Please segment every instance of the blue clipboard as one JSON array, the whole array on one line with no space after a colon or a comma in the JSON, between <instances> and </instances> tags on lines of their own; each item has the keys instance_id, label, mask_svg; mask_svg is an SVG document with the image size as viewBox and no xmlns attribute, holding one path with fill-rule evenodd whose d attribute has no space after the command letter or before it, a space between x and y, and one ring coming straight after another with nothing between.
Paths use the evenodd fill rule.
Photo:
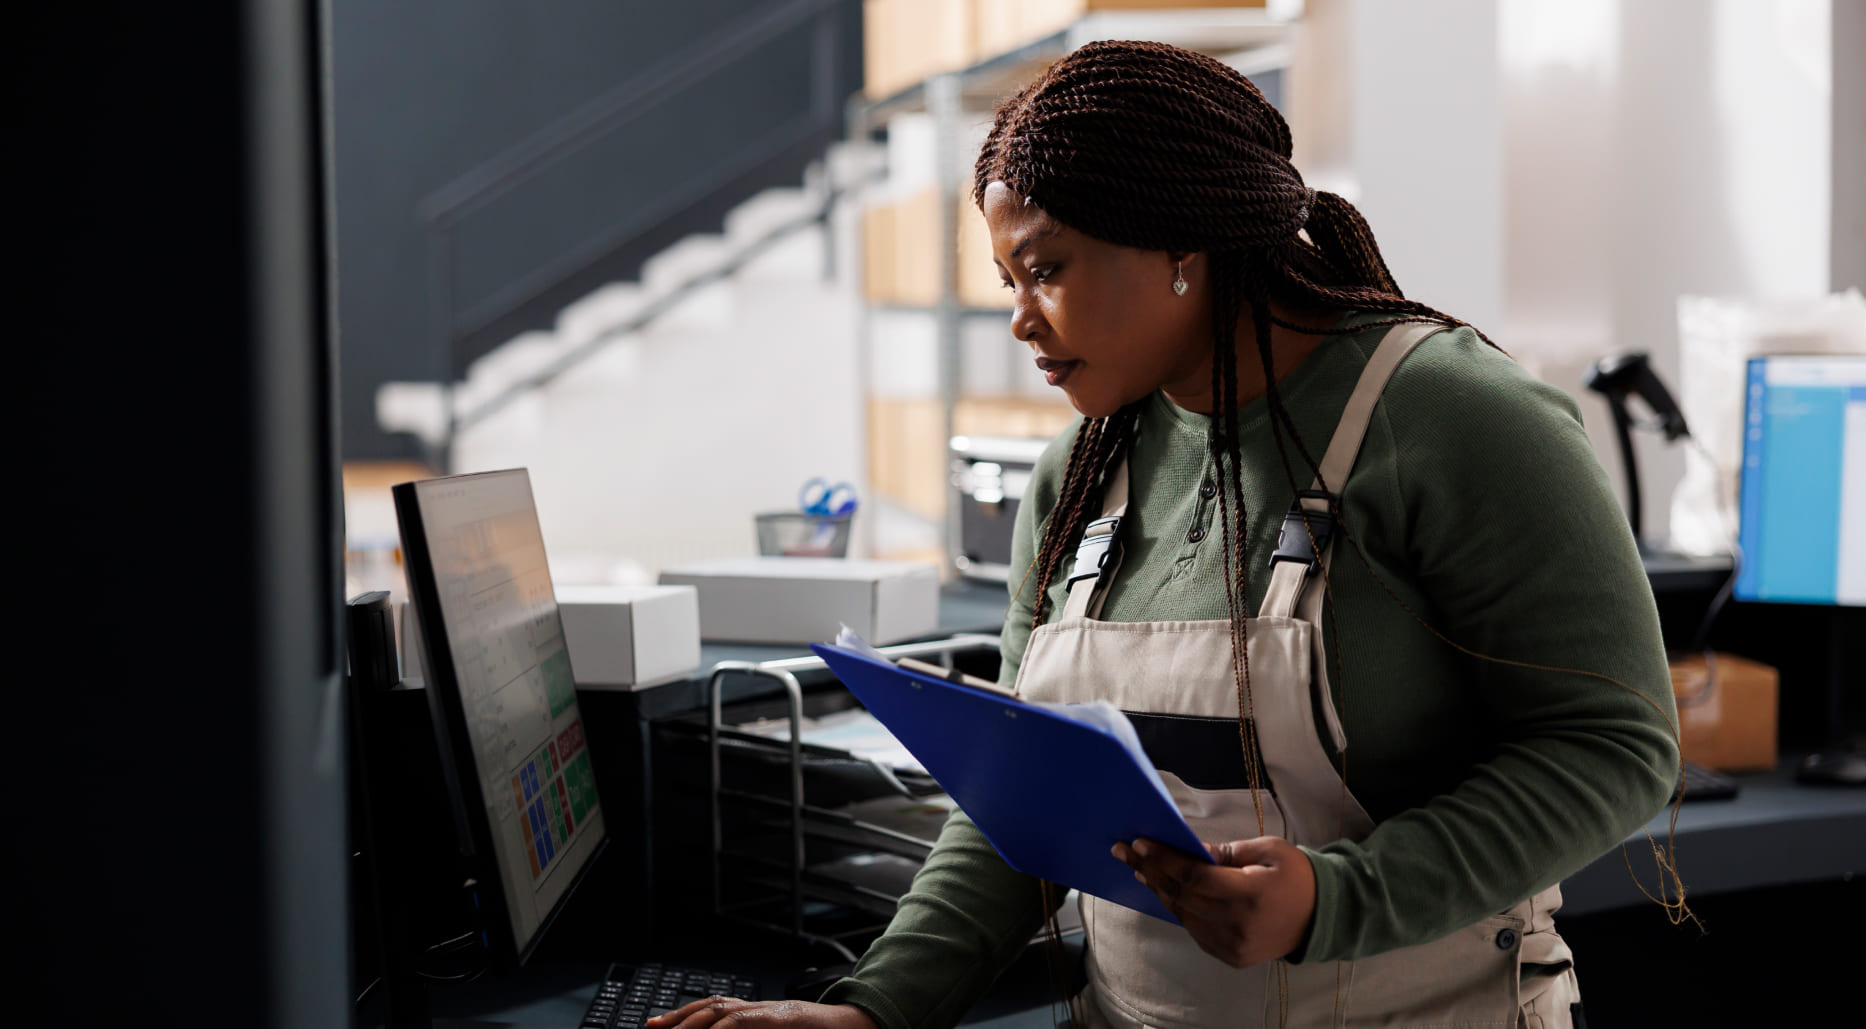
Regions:
<instances>
[{"instance_id":1,"label":"blue clipboard","mask_svg":"<svg viewBox=\"0 0 1866 1029\"><path fill-rule=\"evenodd\" d=\"M1014 869L1176 924L1181 924L1110 850L1114 843L1144 838L1162 842L1210 863L1209 853L1147 767L1143 768L1112 733L996 692L955 683L839 647L811 645L846 687L924 766Z\"/></svg>"}]
</instances>

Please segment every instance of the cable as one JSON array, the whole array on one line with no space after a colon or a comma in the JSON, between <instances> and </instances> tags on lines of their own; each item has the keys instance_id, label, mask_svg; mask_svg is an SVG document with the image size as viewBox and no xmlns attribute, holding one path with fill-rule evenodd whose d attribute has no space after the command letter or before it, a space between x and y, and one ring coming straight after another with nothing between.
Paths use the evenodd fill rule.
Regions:
<instances>
[{"instance_id":1,"label":"cable","mask_svg":"<svg viewBox=\"0 0 1866 1029\"><path fill-rule=\"evenodd\" d=\"M1732 595L1743 562L1743 554L1738 533L1731 529L1724 503L1723 476L1708 448L1696 436L1686 435L1686 439L1695 447L1708 464L1715 480L1714 493L1714 506L1728 542L1731 559L1730 572L1702 617L1692 637L1689 649L1702 654L1705 662L1707 679L1702 690L1690 697L1678 698L1677 703L1687 706L1701 702L1715 695L1718 683L1718 672L1715 652L1708 647L1708 634L1716 618Z\"/></svg>"},{"instance_id":2,"label":"cable","mask_svg":"<svg viewBox=\"0 0 1866 1029\"><path fill-rule=\"evenodd\" d=\"M477 940L479 933L470 930L454 937L434 944L426 948L426 953L439 953L457 951Z\"/></svg>"},{"instance_id":3,"label":"cable","mask_svg":"<svg viewBox=\"0 0 1866 1029\"><path fill-rule=\"evenodd\" d=\"M478 980L486 974L486 969L481 968L468 973L453 975L438 975L422 971L415 972L421 979L433 982L454 983L473 982Z\"/></svg>"}]
</instances>

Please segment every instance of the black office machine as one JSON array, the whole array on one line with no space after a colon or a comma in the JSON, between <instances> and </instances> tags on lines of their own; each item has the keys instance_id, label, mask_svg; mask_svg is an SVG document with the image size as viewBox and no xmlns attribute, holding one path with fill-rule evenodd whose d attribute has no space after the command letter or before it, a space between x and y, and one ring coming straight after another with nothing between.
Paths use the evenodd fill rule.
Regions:
<instances>
[{"instance_id":1,"label":"black office machine","mask_svg":"<svg viewBox=\"0 0 1866 1029\"><path fill-rule=\"evenodd\" d=\"M1681 409L1651 367L1647 354L1641 350L1604 357L1590 367L1583 380L1587 388L1603 395L1609 404L1616 430L1626 483L1628 516L1635 539L1642 551L1646 549L1640 486L1631 435L1633 423L1627 397L1637 395L1657 419L1657 425L1669 443L1690 435Z\"/></svg>"},{"instance_id":2,"label":"black office machine","mask_svg":"<svg viewBox=\"0 0 1866 1029\"><path fill-rule=\"evenodd\" d=\"M950 440L953 530L955 568L968 579L1002 583L1008 580L1012 534L1017 508L1023 497L1036 462L1050 440L1038 438L972 436L955 436Z\"/></svg>"}]
</instances>

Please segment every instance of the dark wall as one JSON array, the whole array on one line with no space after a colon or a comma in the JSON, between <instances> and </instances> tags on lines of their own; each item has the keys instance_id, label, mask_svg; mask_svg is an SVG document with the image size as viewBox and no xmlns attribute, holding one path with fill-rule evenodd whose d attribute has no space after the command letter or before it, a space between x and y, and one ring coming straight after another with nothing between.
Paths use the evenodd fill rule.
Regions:
<instances>
[{"instance_id":1,"label":"dark wall","mask_svg":"<svg viewBox=\"0 0 1866 1029\"><path fill-rule=\"evenodd\" d=\"M544 5L478 0L401 4L332 0L333 114L345 459L419 456L411 438L386 436L376 425L373 397L380 382L457 376L470 360L527 327L545 325L562 303L609 279L633 277L642 257L691 232L717 230L722 210L772 184L798 185L802 163L819 154L841 121L843 100L860 86L860 3L855 0L568 0ZM574 139L504 190L446 215L451 238L440 237L425 218L508 170L558 132ZM640 87L693 64L700 52L737 38L739 55L716 70L691 75L657 96L640 96Z\"/></svg>"}]
</instances>

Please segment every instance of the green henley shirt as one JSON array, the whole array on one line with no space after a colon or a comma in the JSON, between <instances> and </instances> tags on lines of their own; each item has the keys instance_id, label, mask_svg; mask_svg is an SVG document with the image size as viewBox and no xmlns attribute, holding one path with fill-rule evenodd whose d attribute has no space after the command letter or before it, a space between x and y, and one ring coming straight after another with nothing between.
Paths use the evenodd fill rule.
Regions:
<instances>
[{"instance_id":1,"label":"green henley shirt","mask_svg":"<svg viewBox=\"0 0 1866 1029\"><path fill-rule=\"evenodd\" d=\"M1358 958L1430 940L1512 906L1617 846L1668 802L1676 774L1675 709L1654 601L1625 517L1591 448L1574 402L1462 328L1428 336L1395 371L1375 412L1340 504L1359 551L1338 534L1330 567L1334 598L1324 626L1334 697L1347 734L1346 783L1379 825L1365 840L1305 849L1316 871L1317 902L1307 942L1289 959L1306 963ZM1047 914L1035 879L1010 869L964 814L953 815L883 936L821 1000L859 1005L886 1029L954 1026L1038 930ZM1112 622L1227 618L1217 501L1199 488L1217 480L1206 441L1214 421L1155 394L1146 402L1130 461L1131 502L1120 532L1125 554L1101 615ZM1319 461L1362 368L1388 328L1379 326L1327 339L1279 385L1304 444ZM1239 412L1251 612L1258 610L1291 489L1260 397ZM1015 592L1057 500L1074 424L1040 457L1015 519L1010 587ZM1011 601L1002 635L1000 682L1014 681L1031 628L1035 576ZM1434 636L1394 598L1452 641L1488 657L1595 673L1554 673L1469 658ZM1051 587L1046 620L1061 616L1063 576ZM1292 446L1300 486L1312 479ZM1356 312L1341 328L1379 317Z\"/></svg>"}]
</instances>

